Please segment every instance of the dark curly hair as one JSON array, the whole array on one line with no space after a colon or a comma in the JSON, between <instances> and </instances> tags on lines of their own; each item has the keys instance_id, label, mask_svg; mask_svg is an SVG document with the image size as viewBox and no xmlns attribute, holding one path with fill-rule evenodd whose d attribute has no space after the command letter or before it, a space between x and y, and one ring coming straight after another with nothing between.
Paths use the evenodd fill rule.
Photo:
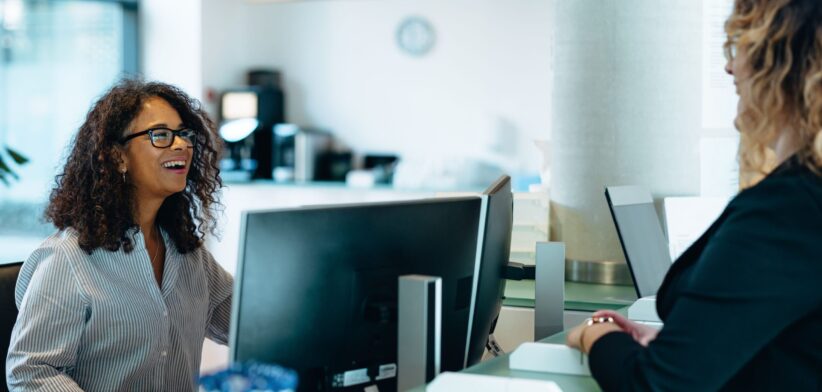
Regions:
<instances>
[{"instance_id":1,"label":"dark curly hair","mask_svg":"<svg viewBox=\"0 0 822 392\"><path fill-rule=\"evenodd\" d=\"M197 100L191 98L178 88L164 83L143 81L138 79L125 79L116 84L94 104L73 140L73 146L61 174L57 174L44 217L61 230L72 227L78 234L80 247L90 255L97 247L115 251L122 247L125 252L131 252L134 247L129 231L140 228L135 221L135 188L124 180L118 169L120 158L119 141L129 125L139 114L145 101L155 97L164 99L177 111L185 125L196 132L197 137L185 189L166 198L158 212L156 222L169 236L180 253L186 253L200 247L207 232L214 232L216 209L219 205L215 193L223 186L218 169L220 140L216 135L214 125Z\"/></svg>"}]
</instances>

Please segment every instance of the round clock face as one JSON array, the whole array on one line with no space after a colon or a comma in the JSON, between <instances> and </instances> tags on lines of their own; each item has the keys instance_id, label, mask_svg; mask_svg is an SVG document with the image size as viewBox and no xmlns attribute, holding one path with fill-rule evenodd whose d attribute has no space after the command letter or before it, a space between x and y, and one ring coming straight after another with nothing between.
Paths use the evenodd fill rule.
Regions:
<instances>
[{"instance_id":1,"label":"round clock face","mask_svg":"<svg viewBox=\"0 0 822 392\"><path fill-rule=\"evenodd\" d=\"M426 54L433 48L435 41L435 34L432 25L424 18L417 16L412 16L404 19L400 24L396 33L396 38L398 46L406 53L413 56L422 56Z\"/></svg>"}]
</instances>

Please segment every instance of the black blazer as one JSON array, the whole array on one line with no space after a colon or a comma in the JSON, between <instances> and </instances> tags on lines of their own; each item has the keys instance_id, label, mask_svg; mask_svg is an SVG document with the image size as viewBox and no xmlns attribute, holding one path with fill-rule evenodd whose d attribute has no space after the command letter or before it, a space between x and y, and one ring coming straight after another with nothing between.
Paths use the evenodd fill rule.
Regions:
<instances>
[{"instance_id":1,"label":"black blazer","mask_svg":"<svg viewBox=\"0 0 822 392\"><path fill-rule=\"evenodd\" d=\"M598 340L591 349L589 362L592 374L602 388L608 391L713 391L717 390L750 391L822 391L822 178L798 162L795 157L783 164L757 185L736 196L717 220L671 267L657 295L657 312L665 324L655 340L645 349L622 332L609 333Z\"/></svg>"}]
</instances>

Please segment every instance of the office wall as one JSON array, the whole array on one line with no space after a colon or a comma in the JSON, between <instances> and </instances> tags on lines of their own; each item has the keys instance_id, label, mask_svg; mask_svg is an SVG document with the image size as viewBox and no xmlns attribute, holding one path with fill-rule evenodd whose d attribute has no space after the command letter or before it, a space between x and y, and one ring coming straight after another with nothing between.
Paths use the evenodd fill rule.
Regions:
<instances>
[{"instance_id":1,"label":"office wall","mask_svg":"<svg viewBox=\"0 0 822 392\"><path fill-rule=\"evenodd\" d=\"M201 55L203 86L206 90L210 88L219 90L227 87L240 85L244 85L244 73L248 66L248 51L247 26L250 7L243 0L202 0L201 26L202 50ZM206 103L214 104L214 100ZM217 108L211 105L212 110Z\"/></svg>"},{"instance_id":2,"label":"office wall","mask_svg":"<svg viewBox=\"0 0 822 392\"><path fill-rule=\"evenodd\" d=\"M146 79L162 81L176 85L194 97L201 100L203 89L203 78L201 13L203 8L200 0L141 0L139 9L140 31L140 54L141 70Z\"/></svg>"},{"instance_id":3,"label":"office wall","mask_svg":"<svg viewBox=\"0 0 822 392\"><path fill-rule=\"evenodd\" d=\"M541 159L531 140L550 138L552 28L550 2L543 0L426 0L412 1L390 0L345 0L255 4L228 0L208 0L203 3L203 78L205 87L217 90L243 83L244 73L251 66L273 67L284 71L288 119L293 122L329 129L358 151L395 152L405 156L501 158L506 169L536 171ZM431 22L436 32L436 42L432 52L420 59L402 53L395 42L396 28L409 15L423 16Z\"/></svg>"}]
</instances>

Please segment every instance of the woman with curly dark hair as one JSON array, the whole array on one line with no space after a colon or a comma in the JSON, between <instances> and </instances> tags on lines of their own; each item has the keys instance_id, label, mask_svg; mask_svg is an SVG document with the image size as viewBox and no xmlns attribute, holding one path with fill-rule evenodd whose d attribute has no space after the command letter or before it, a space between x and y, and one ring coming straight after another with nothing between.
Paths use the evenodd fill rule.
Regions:
<instances>
[{"instance_id":1,"label":"woman with curly dark hair","mask_svg":"<svg viewBox=\"0 0 822 392\"><path fill-rule=\"evenodd\" d=\"M217 165L218 147L213 124L197 102L174 86L126 79L113 87L95 103L75 137L73 148L52 192L45 216L60 230L38 247L23 265L16 289L16 300L20 313L13 331L7 359L7 381L11 390L108 391L131 390L195 390L204 336L224 345L227 341L231 303L232 279L202 246L204 235L214 229L216 193L222 186Z\"/></svg>"}]
</instances>

